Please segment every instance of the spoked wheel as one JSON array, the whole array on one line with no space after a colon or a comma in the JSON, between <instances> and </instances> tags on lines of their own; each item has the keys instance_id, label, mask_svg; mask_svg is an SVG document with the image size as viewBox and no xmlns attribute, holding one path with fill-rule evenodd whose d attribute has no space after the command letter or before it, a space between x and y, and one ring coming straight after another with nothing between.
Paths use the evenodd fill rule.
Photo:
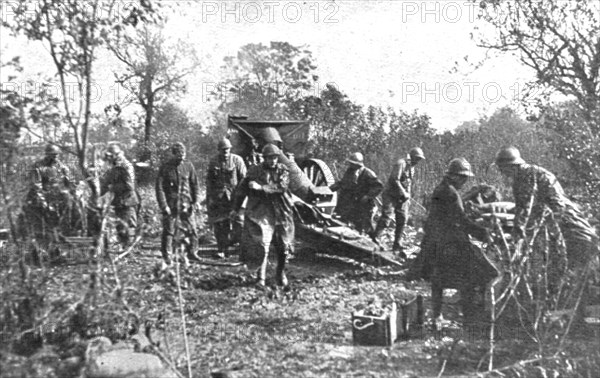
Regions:
<instances>
[{"instance_id":1,"label":"spoked wheel","mask_svg":"<svg viewBox=\"0 0 600 378\"><path fill-rule=\"evenodd\" d=\"M335 180L331 171L327 164L321 160L317 159L307 159L300 164L300 167L307 176L312 183L316 186L329 186L334 184Z\"/></svg>"},{"instance_id":2,"label":"spoked wheel","mask_svg":"<svg viewBox=\"0 0 600 378\"><path fill-rule=\"evenodd\" d=\"M324 161L317 159L306 159L299 164L301 169L312 183L317 187L329 187L335 183L335 179L330 169ZM337 201L337 194L334 192L331 198L326 200L321 200L317 202L316 206L320 208L324 213L330 214L334 211Z\"/></svg>"}]
</instances>

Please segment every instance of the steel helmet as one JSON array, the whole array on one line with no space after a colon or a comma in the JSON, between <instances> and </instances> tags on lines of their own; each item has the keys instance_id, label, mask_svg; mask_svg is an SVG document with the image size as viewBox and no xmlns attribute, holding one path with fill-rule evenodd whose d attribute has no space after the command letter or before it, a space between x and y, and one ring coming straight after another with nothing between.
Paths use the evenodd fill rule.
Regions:
<instances>
[{"instance_id":1,"label":"steel helmet","mask_svg":"<svg viewBox=\"0 0 600 378\"><path fill-rule=\"evenodd\" d=\"M232 148L232 145L229 139L225 137L218 141L218 148L219 150L224 149L228 149Z\"/></svg>"},{"instance_id":2,"label":"steel helmet","mask_svg":"<svg viewBox=\"0 0 600 378\"><path fill-rule=\"evenodd\" d=\"M45 154L48 155L58 155L60 152L60 148L57 146L53 144L47 144L45 148Z\"/></svg>"},{"instance_id":3,"label":"steel helmet","mask_svg":"<svg viewBox=\"0 0 600 378\"><path fill-rule=\"evenodd\" d=\"M507 146L509 147L504 147L500 149L496 155L495 162L496 165L514 165L526 163L521 157L520 153L518 149L512 146Z\"/></svg>"},{"instance_id":4,"label":"steel helmet","mask_svg":"<svg viewBox=\"0 0 600 378\"><path fill-rule=\"evenodd\" d=\"M417 147L415 147L411 149L409 153L410 157L411 160L415 160L420 159L424 160L425 158L424 154L421 148Z\"/></svg>"},{"instance_id":5,"label":"steel helmet","mask_svg":"<svg viewBox=\"0 0 600 378\"><path fill-rule=\"evenodd\" d=\"M105 153L105 155L110 156L118 156L122 154L123 152L121 148L118 144L114 143L113 143L109 145Z\"/></svg>"},{"instance_id":6,"label":"steel helmet","mask_svg":"<svg viewBox=\"0 0 600 378\"><path fill-rule=\"evenodd\" d=\"M175 142L171 147L171 151L174 153L180 151L182 151L184 154L186 151L186 149L182 142Z\"/></svg>"},{"instance_id":7,"label":"steel helmet","mask_svg":"<svg viewBox=\"0 0 600 378\"><path fill-rule=\"evenodd\" d=\"M281 152L279 148L276 145L272 144L269 143L264 146L262 150L262 154L264 157L271 156L279 156Z\"/></svg>"},{"instance_id":8,"label":"steel helmet","mask_svg":"<svg viewBox=\"0 0 600 378\"><path fill-rule=\"evenodd\" d=\"M355 152L351 154L350 155L346 160L349 164L350 163L358 165L363 165L364 159L363 154L359 152Z\"/></svg>"},{"instance_id":9,"label":"steel helmet","mask_svg":"<svg viewBox=\"0 0 600 378\"><path fill-rule=\"evenodd\" d=\"M447 175L451 174L471 177L475 175L472 172L471 165L466 159L462 158L456 158L451 160L448 166L446 173Z\"/></svg>"}]
</instances>

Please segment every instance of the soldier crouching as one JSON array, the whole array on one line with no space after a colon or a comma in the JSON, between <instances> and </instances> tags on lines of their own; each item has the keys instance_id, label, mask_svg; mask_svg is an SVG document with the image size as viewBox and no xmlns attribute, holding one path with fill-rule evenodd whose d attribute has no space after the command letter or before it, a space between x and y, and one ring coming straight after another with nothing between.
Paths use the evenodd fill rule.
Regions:
<instances>
[{"instance_id":1,"label":"soldier crouching","mask_svg":"<svg viewBox=\"0 0 600 378\"><path fill-rule=\"evenodd\" d=\"M162 220L163 228L161 243L161 251L165 265L171 265L171 253L173 249L173 241L176 231L180 231L184 235L179 235L181 240L187 239L186 247L187 255L183 256L184 264L189 265L188 258L197 258L196 253L198 245L198 239L193 214L198 202L199 184L194 166L189 162L185 160L186 154L185 146L181 143L175 143L171 148L173 157L162 165L159 170L156 182L156 197L163 216Z\"/></svg>"},{"instance_id":2,"label":"soldier crouching","mask_svg":"<svg viewBox=\"0 0 600 378\"><path fill-rule=\"evenodd\" d=\"M273 241L277 255L276 278L276 284L286 287L289 285L285 272L286 261L293 250L294 235L293 206L291 195L289 191L289 172L286 166L277 162L281 152L278 147L272 144L267 144L262 151L264 162L250 168L248 174L240 184L235 195L234 211L239 211L245 198L248 197L244 229L244 240L240 260L249 264L259 262L257 285L261 288L265 286L269 250Z\"/></svg>"}]
</instances>

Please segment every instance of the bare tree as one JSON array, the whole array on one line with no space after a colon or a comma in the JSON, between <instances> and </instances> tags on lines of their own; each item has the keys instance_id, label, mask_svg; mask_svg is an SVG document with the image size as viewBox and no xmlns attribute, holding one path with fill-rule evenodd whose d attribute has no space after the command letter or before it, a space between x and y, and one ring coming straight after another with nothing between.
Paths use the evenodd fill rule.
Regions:
<instances>
[{"instance_id":1,"label":"bare tree","mask_svg":"<svg viewBox=\"0 0 600 378\"><path fill-rule=\"evenodd\" d=\"M132 35L123 34L120 40L110 44L110 49L125 66L125 71L121 73L115 73L116 81L121 84L135 97L136 101L144 110L144 139L147 144L153 136L152 123L157 107L170 95L183 93L188 89L184 78L193 73L201 63L193 45L182 39L174 39L166 37L164 31L165 21L158 24L150 25L144 25Z\"/></svg>"},{"instance_id":2,"label":"bare tree","mask_svg":"<svg viewBox=\"0 0 600 378\"><path fill-rule=\"evenodd\" d=\"M93 0L89 1L69 0L41 0L33 4L27 0L20 0L7 4L12 10L11 17L4 17L2 24L7 27L15 34L24 34L28 39L42 42L49 52L55 67L62 91L63 122L67 124L72 134L73 153L77 156L80 167L84 173L86 169L88 134L92 112L92 93L94 81L94 67L97 51L106 43L106 37L127 27L135 27L140 22L150 21L156 14L152 1L146 0L128 3L126 8L122 7L123 3L117 0ZM72 79L76 81L74 88L75 96L71 95L67 86Z\"/></svg>"},{"instance_id":3,"label":"bare tree","mask_svg":"<svg viewBox=\"0 0 600 378\"><path fill-rule=\"evenodd\" d=\"M486 48L506 52L516 52L521 62L534 70L537 77L537 83L576 99L580 107L590 116L600 105L600 3L596 0L572 0L568 1L542 0L501 1L497 0L471 0L480 6L479 19L490 25L495 33L492 37L485 37L482 32L478 41L480 45Z\"/></svg>"}]
</instances>

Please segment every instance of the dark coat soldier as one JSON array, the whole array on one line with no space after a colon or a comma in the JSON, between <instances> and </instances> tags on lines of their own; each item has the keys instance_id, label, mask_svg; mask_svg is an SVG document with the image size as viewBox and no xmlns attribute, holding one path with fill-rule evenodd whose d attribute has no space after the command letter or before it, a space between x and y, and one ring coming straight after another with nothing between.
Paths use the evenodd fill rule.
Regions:
<instances>
[{"instance_id":1,"label":"dark coat soldier","mask_svg":"<svg viewBox=\"0 0 600 378\"><path fill-rule=\"evenodd\" d=\"M481 250L470 241L469 235L486 242L491 241L488 231L483 227L478 225L467 217L459 191L473 174L469 163L464 158L458 158L451 161L442 181L435 189L431 197L430 211L424 227L424 234L419 255L411 267L411 278L422 278L431 281L432 289L433 315L438 322L442 319L441 315L443 288L455 288L460 290L463 314L467 320L476 313L474 297L476 287L484 287L498 275L498 271L485 256Z\"/></svg>"},{"instance_id":2,"label":"dark coat soldier","mask_svg":"<svg viewBox=\"0 0 600 378\"><path fill-rule=\"evenodd\" d=\"M249 263L258 261L260 265L258 272L258 287L264 287L265 283L269 249L273 241L277 254L276 279L277 285L288 286L288 281L284 272L287 259L293 251L294 232L293 209L293 204L289 186L290 178L288 168L283 164L277 162L281 152L278 147L272 144L266 144L262 151L264 159L263 163L251 167L236 191L234 210L239 211L245 198L248 197L244 227L244 239L241 260Z\"/></svg>"},{"instance_id":3,"label":"dark coat soldier","mask_svg":"<svg viewBox=\"0 0 600 378\"><path fill-rule=\"evenodd\" d=\"M105 158L111 166L109 170L105 173L101 181L101 187L100 194L104 195L110 191L113 195L112 203L118 222L116 226L117 236L121 244L125 246L133 240L137 227L137 213L140 202L136 189L134 166L127 160L122 149L116 144L110 144L105 153Z\"/></svg>"},{"instance_id":4,"label":"dark coat soldier","mask_svg":"<svg viewBox=\"0 0 600 378\"><path fill-rule=\"evenodd\" d=\"M422 149L417 147L411 149L408 157L404 159L400 159L395 163L382 196L382 215L377 224L377 228L370 235L374 242L378 243L378 238L386 227L388 227L395 211L395 221L396 225L395 232L395 236L392 249L399 251L402 249L400 244L404 228L408 219L411 194L411 190L414 174L414 167L421 161L425 159Z\"/></svg>"},{"instance_id":5,"label":"dark coat soldier","mask_svg":"<svg viewBox=\"0 0 600 378\"><path fill-rule=\"evenodd\" d=\"M246 167L242 158L230 152L232 146L230 140L225 138L218 142L219 153L210 161L206 178L207 190L207 201L208 219L209 223L213 224L218 250L217 257L224 257L229 245L240 242L243 224L243 220L238 213L232 220L231 218L233 195L235 189L246 175Z\"/></svg>"},{"instance_id":6,"label":"dark coat soldier","mask_svg":"<svg viewBox=\"0 0 600 378\"><path fill-rule=\"evenodd\" d=\"M24 210L27 219L29 223L29 227L39 233L43 234L62 225L69 224L70 213L72 209L72 200L69 192L74 190L68 167L57 158L60 150L56 145L48 144L45 149L45 157L34 163L30 170L29 175L32 185L27 195Z\"/></svg>"},{"instance_id":7,"label":"dark coat soldier","mask_svg":"<svg viewBox=\"0 0 600 378\"><path fill-rule=\"evenodd\" d=\"M193 215L195 209L198 205L199 193L199 184L195 169L191 162L185 160L186 154L185 146L181 143L175 143L171 148L172 158L160 166L155 186L157 201L162 214L163 231L161 241L161 251L165 265L171 265L171 253L173 249L173 238L177 230L181 232L180 239L186 241L187 255L182 256L187 266L189 257L196 258L195 254L198 246L198 240L195 221Z\"/></svg>"},{"instance_id":8,"label":"dark coat soldier","mask_svg":"<svg viewBox=\"0 0 600 378\"><path fill-rule=\"evenodd\" d=\"M337 182L329 188L333 191L339 191L336 212L343 221L354 224L358 231L372 232L373 228L373 219L376 208L376 197L383 191L383 184L372 170L364 166L364 160L363 155L359 152L355 152L347 159L348 167L341 180Z\"/></svg>"}]
</instances>

